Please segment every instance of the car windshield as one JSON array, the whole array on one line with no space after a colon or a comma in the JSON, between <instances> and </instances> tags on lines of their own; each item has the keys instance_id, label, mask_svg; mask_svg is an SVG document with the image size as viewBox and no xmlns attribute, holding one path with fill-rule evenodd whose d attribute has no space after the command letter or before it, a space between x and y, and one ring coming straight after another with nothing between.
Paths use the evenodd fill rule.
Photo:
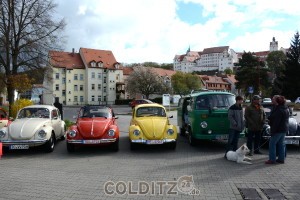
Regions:
<instances>
[{"instance_id":1,"label":"car windshield","mask_svg":"<svg viewBox=\"0 0 300 200\"><path fill-rule=\"evenodd\" d=\"M144 117L151 116L166 117L166 113L164 108L158 107L140 107L142 108L138 108L136 112L136 117Z\"/></svg>"},{"instance_id":2,"label":"car windshield","mask_svg":"<svg viewBox=\"0 0 300 200\"><path fill-rule=\"evenodd\" d=\"M226 109L228 108L235 103L235 99L234 95L224 94L210 94L208 95L199 95L196 99L196 109L199 110L204 110L212 108L217 109L219 108Z\"/></svg>"},{"instance_id":3,"label":"car windshield","mask_svg":"<svg viewBox=\"0 0 300 200\"><path fill-rule=\"evenodd\" d=\"M85 107L82 109L81 110L79 116L82 118L87 118L98 117L111 118L112 116L107 107L102 107L92 106L88 106L90 107Z\"/></svg>"},{"instance_id":4,"label":"car windshield","mask_svg":"<svg viewBox=\"0 0 300 200\"><path fill-rule=\"evenodd\" d=\"M25 118L49 118L50 114L49 110L46 108L23 108L19 113L17 117L18 119Z\"/></svg>"}]
</instances>

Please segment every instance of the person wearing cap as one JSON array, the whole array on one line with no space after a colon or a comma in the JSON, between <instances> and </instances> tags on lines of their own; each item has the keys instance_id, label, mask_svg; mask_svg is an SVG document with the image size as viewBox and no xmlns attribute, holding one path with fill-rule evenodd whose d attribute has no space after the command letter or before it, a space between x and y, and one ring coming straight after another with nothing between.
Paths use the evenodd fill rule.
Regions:
<instances>
[{"instance_id":1,"label":"person wearing cap","mask_svg":"<svg viewBox=\"0 0 300 200\"><path fill-rule=\"evenodd\" d=\"M252 101L250 105L246 107L245 112L245 119L247 124L248 130L248 132L247 145L250 151L248 155L251 156L253 155L253 139L254 141L254 154L262 154L260 151L260 147L261 133L263 126L266 120L266 115L263 108L260 103L260 101L261 97L258 95L254 95L252 99Z\"/></svg>"},{"instance_id":2,"label":"person wearing cap","mask_svg":"<svg viewBox=\"0 0 300 200\"><path fill-rule=\"evenodd\" d=\"M243 101L243 97L239 96L236 96L235 101L236 99L236 103L231 106L228 111L228 117L230 124L229 134L228 138L228 142L226 148L225 156L224 156L226 159L226 153L231 150L234 151L236 151L238 147L238 142L240 135L244 128L244 117L242 105Z\"/></svg>"}]
</instances>

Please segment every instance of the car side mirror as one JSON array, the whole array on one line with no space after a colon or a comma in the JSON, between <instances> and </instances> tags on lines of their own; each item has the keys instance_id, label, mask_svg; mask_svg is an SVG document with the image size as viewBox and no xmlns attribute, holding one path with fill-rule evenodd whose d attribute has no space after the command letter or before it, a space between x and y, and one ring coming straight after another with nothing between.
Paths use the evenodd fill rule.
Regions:
<instances>
[{"instance_id":1,"label":"car side mirror","mask_svg":"<svg viewBox=\"0 0 300 200\"><path fill-rule=\"evenodd\" d=\"M297 116L297 113L294 113L293 116Z\"/></svg>"},{"instance_id":2,"label":"car side mirror","mask_svg":"<svg viewBox=\"0 0 300 200\"><path fill-rule=\"evenodd\" d=\"M114 119L118 119L120 117L116 116L115 115Z\"/></svg>"},{"instance_id":3,"label":"car side mirror","mask_svg":"<svg viewBox=\"0 0 300 200\"><path fill-rule=\"evenodd\" d=\"M169 117L169 118L173 118L173 115L172 115L170 116Z\"/></svg>"},{"instance_id":4,"label":"car side mirror","mask_svg":"<svg viewBox=\"0 0 300 200\"><path fill-rule=\"evenodd\" d=\"M77 119L77 116L75 115L74 114L72 118L74 119Z\"/></svg>"}]
</instances>

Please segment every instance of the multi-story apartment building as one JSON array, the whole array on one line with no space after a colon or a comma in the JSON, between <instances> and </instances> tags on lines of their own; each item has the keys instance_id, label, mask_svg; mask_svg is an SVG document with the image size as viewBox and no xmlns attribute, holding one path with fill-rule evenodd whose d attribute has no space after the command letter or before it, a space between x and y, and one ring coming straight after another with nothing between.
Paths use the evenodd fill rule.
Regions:
<instances>
[{"instance_id":1,"label":"multi-story apartment building","mask_svg":"<svg viewBox=\"0 0 300 200\"><path fill-rule=\"evenodd\" d=\"M107 50L100 50L84 48L80 48L79 53L71 52L63 52L53 51L49 52L50 62L51 65L47 75L44 81L44 87L46 88L43 94L43 102L47 104L51 104L54 102L54 98L58 98L59 101L65 105L101 104L113 104L116 99L120 94L120 87L124 86L123 79L123 71L121 65L116 60L112 52Z\"/></svg>"},{"instance_id":2,"label":"multi-story apartment building","mask_svg":"<svg viewBox=\"0 0 300 200\"><path fill-rule=\"evenodd\" d=\"M205 48L202 52L190 51L190 49L188 49L187 53L182 55L175 55L175 57L173 61L173 69L176 71L180 71L188 73L190 72L197 71L210 71L214 70L223 71L228 68L233 69L234 65L234 63L238 61L238 55L233 49L229 49L229 46L223 46L219 47Z\"/></svg>"}]
</instances>

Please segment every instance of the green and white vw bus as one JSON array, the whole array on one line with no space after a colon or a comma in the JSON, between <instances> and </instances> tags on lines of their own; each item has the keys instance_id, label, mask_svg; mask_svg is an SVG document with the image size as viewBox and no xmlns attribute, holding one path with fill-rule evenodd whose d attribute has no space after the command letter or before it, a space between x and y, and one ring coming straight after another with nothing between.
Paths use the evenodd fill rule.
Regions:
<instances>
[{"instance_id":1,"label":"green and white vw bus","mask_svg":"<svg viewBox=\"0 0 300 200\"><path fill-rule=\"evenodd\" d=\"M177 116L178 125L180 128L180 134L189 136L188 137L190 145L195 145L197 140L224 140L228 139L229 128L228 111L229 107L235 103L235 95L231 93L227 92L209 91L200 91L183 97L179 100ZM243 138L243 133L241 135Z\"/></svg>"}]
</instances>

